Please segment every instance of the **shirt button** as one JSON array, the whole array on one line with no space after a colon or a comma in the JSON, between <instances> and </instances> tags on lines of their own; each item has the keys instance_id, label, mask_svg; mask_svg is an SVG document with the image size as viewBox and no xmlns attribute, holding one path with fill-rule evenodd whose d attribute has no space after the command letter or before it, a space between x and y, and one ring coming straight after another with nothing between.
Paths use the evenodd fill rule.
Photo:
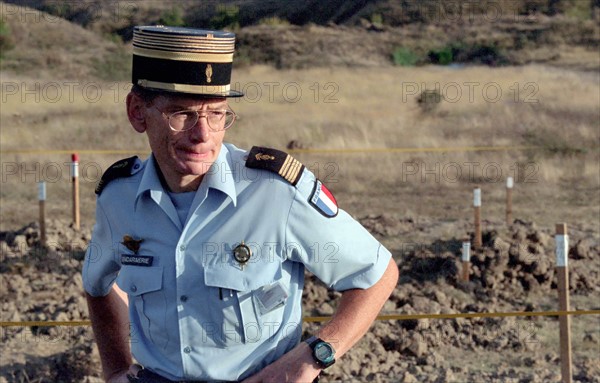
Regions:
<instances>
[{"instance_id":1,"label":"shirt button","mask_svg":"<svg viewBox=\"0 0 600 383\"><path fill-rule=\"evenodd\" d=\"M183 351L188 354L191 352L191 348L189 347L185 347Z\"/></svg>"},{"instance_id":2,"label":"shirt button","mask_svg":"<svg viewBox=\"0 0 600 383\"><path fill-rule=\"evenodd\" d=\"M186 246L182 244L183 245L180 245L179 249L181 250L179 251L184 251L186 247L184 247Z\"/></svg>"},{"instance_id":3,"label":"shirt button","mask_svg":"<svg viewBox=\"0 0 600 383\"><path fill-rule=\"evenodd\" d=\"M185 295L182 295L180 298L180 299L182 302L186 302L188 299L189 298Z\"/></svg>"},{"instance_id":4,"label":"shirt button","mask_svg":"<svg viewBox=\"0 0 600 383\"><path fill-rule=\"evenodd\" d=\"M137 289L136 285L133 285L133 283L130 287L130 291L132 292L136 292L137 290Z\"/></svg>"}]
</instances>

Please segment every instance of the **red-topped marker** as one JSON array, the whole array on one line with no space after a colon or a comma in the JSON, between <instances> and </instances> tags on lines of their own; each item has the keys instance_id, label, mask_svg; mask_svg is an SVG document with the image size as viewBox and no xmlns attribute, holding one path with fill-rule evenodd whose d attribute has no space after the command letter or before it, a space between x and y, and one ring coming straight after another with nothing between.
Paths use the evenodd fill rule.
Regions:
<instances>
[{"instance_id":1,"label":"red-topped marker","mask_svg":"<svg viewBox=\"0 0 600 383\"><path fill-rule=\"evenodd\" d=\"M73 212L73 224L75 229L79 231L80 225L79 199L79 179L78 175L79 163L79 157L78 153L72 153L71 157L72 161L71 166L72 188Z\"/></svg>"}]
</instances>

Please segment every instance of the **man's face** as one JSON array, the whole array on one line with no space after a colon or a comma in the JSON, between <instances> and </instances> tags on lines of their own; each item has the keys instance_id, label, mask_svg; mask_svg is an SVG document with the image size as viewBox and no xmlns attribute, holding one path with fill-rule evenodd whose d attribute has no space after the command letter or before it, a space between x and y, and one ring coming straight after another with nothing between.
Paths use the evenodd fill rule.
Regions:
<instances>
[{"instance_id":1,"label":"man's face","mask_svg":"<svg viewBox=\"0 0 600 383\"><path fill-rule=\"evenodd\" d=\"M197 123L190 130L182 131L173 131L169 125L168 117L171 113L183 110L208 110L227 109L227 100L223 98L201 100L179 96L158 96L150 105L144 104L143 109L145 130L147 134L152 151L168 183L172 180L178 180L188 181L198 179L205 175L210 167L216 160L219 154L225 131L212 131L206 117L200 117Z\"/></svg>"}]
</instances>

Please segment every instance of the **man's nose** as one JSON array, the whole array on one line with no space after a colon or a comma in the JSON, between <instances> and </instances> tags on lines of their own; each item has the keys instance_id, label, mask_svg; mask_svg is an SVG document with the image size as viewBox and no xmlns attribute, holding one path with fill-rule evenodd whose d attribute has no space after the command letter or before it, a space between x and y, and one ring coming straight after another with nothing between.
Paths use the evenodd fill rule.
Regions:
<instances>
[{"instance_id":1,"label":"man's nose","mask_svg":"<svg viewBox=\"0 0 600 383\"><path fill-rule=\"evenodd\" d=\"M190 129L190 136L194 141L198 142L202 142L207 141L211 131L208 122L207 116L203 115L200 115L197 122L196 122L195 126Z\"/></svg>"}]
</instances>

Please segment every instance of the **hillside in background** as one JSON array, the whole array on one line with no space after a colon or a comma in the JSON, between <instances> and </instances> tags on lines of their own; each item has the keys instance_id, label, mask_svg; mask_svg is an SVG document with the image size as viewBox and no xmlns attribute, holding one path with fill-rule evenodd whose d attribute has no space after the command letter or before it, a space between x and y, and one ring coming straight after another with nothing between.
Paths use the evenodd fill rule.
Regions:
<instances>
[{"instance_id":1,"label":"hillside in background","mask_svg":"<svg viewBox=\"0 0 600 383\"><path fill-rule=\"evenodd\" d=\"M396 65L408 66L428 64L446 65L459 63L495 66L541 63L596 71L600 66L597 50L600 42L600 0L502 0L486 2L460 1L340 1L230 1L210 2L184 1L173 3L143 0L122 2L91 1L62 3L50 0L31 0L2 2L2 24L0 30L1 68L19 75L58 78L96 78L110 80L124 80L128 79L132 28L139 24L159 24L235 30L238 36L236 65L266 64L281 68L303 68L325 66L374 67Z\"/></svg>"},{"instance_id":2,"label":"hillside in background","mask_svg":"<svg viewBox=\"0 0 600 383\"><path fill-rule=\"evenodd\" d=\"M556 223L568 223L571 310L596 310L600 301L600 155L599 107L600 103L599 0L230 1L42 0L0 2L0 153L3 180L0 189L0 313L4 321L78 321L88 319L79 271L95 220L96 185L107 168L120 158L151 153L146 139L131 127L123 105L130 88L131 34L134 24L158 24L230 29L238 35L232 86L247 96L228 101L239 117L225 139L240 148L271 147L289 151L333 192L340 207L354 217L392 253L402 276L381 314L450 314L483 312L498 313L558 310L554 236ZM379 321L323 378L323 382L560 382L559 329L557 317L519 317L394 320ZM3 329L0 350L0 383L100 382L100 362L90 326L12 326ZM572 316L573 382L600 382L600 335L597 314ZM340 298L307 273L303 302L304 315L331 315ZM474 239L473 188L480 187L483 247L472 248L470 282L462 281L461 249L465 237ZM69 159L72 152L80 154L80 231L72 223L72 177ZM47 182L46 243L42 243L38 197L39 181ZM507 177L513 177L511 216L507 217ZM303 326L306 335L318 332L316 323Z\"/></svg>"}]
</instances>

